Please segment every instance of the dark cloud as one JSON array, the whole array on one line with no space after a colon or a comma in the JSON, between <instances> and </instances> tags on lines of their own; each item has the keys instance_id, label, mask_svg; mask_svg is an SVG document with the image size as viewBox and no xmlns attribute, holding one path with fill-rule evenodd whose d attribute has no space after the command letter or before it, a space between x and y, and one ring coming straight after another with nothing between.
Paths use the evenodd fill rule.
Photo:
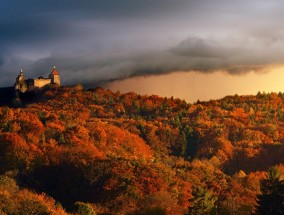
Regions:
<instances>
[{"instance_id":1,"label":"dark cloud","mask_svg":"<svg viewBox=\"0 0 284 215\"><path fill-rule=\"evenodd\" d=\"M86 0L82 1L72 0L43 0L39 1L33 0L2 0L0 7L0 50L0 75L9 74L5 80L1 78L0 87L12 82L22 66L29 77L47 75L55 64L64 76L63 82L67 84L82 82L89 86L95 83L146 75L157 75L181 70L185 71L196 70L203 72L211 72L217 70L225 70L232 74L238 74L248 71L260 71L265 65L274 64L283 64L284 45L282 25L284 2L277 0L267 1L263 0L241 1L219 0L202 0L198 1L188 0L175 1L171 0Z\"/></svg>"},{"instance_id":2,"label":"dark cloud","mask_svg":"<svg viewBox=\"0 0 284 215\"><path fill-rule=\"evenodd\" d=\"M15 14L19 16L23 16L37 14L35 15L41 14L45 15L49 14L53 14L59 17L63 15L74 15L77 19L80 14L81 17L106 18L119 18L145 16L145 14L149 15L172 12L173 11L178 10L184 6L192 5L194 1L181 0L177 3L171 0L146 0L142 1L124 0L119 0L115 1L111 0L86 0L82 1L72 0L62 0L58 1L54 0L42 0L39 2L35 0L28 0L24 1L16 0L12 2L8 0L4 0L2 6L0 10L3 13Z\"/></svg>"},{"instance_id":3,"label":"dark cloud","mask_svg":"<svg viewBox=\"0 0 284 215\"><path fill-rule=\"evenodd\" d=\"M218 40L210 38L189 37L172 48L164 50L141 53L131 52L127 54L115 56L109 55L104 58L96 60L96 53L89 53L85 55L75 56L69 58L63 55L56 54L47 58L43 58L35 62L30 69L33 71L39 71L43 68L49 68L53 63L60 65L60 69L66 74L65 82L70 83L76 83L81 82L89 86L96 83L102 83L108 81L118 80L136 76L158 75L178 71L189 71L212 72L219 70L223 70L233 74L240 74L251 71L262 71L266 65L277 64L284 63L281 56L284 56L284 43L281 41L276 41L268 45L265 40L259 39L245 38L235 39L233 44L231 43L232 39L222 39ZM245 42L245 47L240 45ZM259 44L255 47L255 43Z\"/></svg>"},{"instance_id":4,"label":"dark cloud","mask_svg":"<svg viewBox=\"0 0 284 215\"><path fill-rule=\"evenodd\" d=\"M200 58L223 58L229 55L234 55L235 51L236 48L230 48L225 47L213 40L205 40L201 38L195 37L191 37L184 40L176 47L171 50L178 55L191 57Z\"/></svg>"}]
</instances>

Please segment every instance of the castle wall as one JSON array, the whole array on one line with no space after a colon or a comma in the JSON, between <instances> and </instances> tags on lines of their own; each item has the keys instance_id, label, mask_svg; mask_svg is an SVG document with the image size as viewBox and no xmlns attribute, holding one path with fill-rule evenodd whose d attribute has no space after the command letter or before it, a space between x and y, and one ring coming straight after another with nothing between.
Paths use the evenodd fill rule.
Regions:
<instances>
[{"instance_id":1,"label":"castle wall","mask_svg":"<svg viewBox=\"0 0 284 215\"><path fill-rule=\"evenodd\" d=\"M46 85L51 83L51 79L48 79L42 78L40 79L34 79L34 87L36 87L40 88Z\"/></svg>"},{"instance_id":2,"label":"castle wall","mask_svg":"<svg viewBox=\"0 0 284 215\"><path fill-rule=\"evenodd\" d=\"M26 85L25 81L20 81L22 82L19 82L14 85L16 91L17 90L21 92L26 92L27 90L27 83Z\"/></svg>"},{"instance_id":3,"label":"castle wall","mask_svg":"<svg viewBox=\"0 0 284 215\"><path fill-rule=\"evenodd\" d=\"M60 76L58 75L53 75L51 78L51 83L57 84L60 85Z\"/></svg>"}]
</instances>

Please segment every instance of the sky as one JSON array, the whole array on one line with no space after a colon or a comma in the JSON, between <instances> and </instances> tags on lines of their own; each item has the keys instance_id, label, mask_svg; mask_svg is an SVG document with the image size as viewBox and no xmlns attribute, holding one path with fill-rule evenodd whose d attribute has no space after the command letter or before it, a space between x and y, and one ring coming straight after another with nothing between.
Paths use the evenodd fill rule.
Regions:
<instances>
[{"instance_id":1,"label":"sky","mask_svg":"<svg viewBox=\"0 0 284 215\"><path fill-rule=\"evenodd\" d=\"M55 64L61 74L63 85L81 83L87 87L104 86L113 90L130 91L138 91L142 93L181 97L191 101L197 98L205 99L221 97L229 93L248 94L263 91L282 90L280 84L275 87L279 80L284 80L284 33L282 21L284 20L284 2L279 0L115 0L12 0L0 0L0 87L12 85L21 67L28 78L48 75ZM216 85L200 95L200 89L205 89L211 84ZM265 77L266 83L258 85L256 80L261 81ZM275 82L275 86L267 81Z\"/></svg>"}]
</instances>

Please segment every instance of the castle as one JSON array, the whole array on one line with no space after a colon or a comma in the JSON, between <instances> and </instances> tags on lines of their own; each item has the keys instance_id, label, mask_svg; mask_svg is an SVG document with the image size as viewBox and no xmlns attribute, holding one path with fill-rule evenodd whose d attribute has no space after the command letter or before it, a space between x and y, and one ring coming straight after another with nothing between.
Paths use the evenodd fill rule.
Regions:
<instances>
[{"instance_id":1,"label":"castle","mask_svg":"<svg viewBox=\"0 0 284 215\"><path fill-rule=\"evenodd\" d=\"M39 77L36 79L25 79L24 74L22 68L20 72L20 73L16 79L16 81L14 85L14 87L16 91L24 93L24 92L33 90L35 88L41 88L49 84L56 84L60 86L60 76L58 70L57 72L55 65L54 67L48 78Z\"/></svg>"}]
</instances>

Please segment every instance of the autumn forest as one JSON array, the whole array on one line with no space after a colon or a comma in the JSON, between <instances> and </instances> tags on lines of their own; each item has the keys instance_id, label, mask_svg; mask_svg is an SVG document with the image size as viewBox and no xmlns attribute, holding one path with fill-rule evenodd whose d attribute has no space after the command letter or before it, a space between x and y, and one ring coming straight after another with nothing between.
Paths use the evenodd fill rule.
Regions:
<instances>
[{"instance_id":1,"label":"autumn forest","mask_svg":"<svg viewBox=\"0 0 284 215\"><path fill-rule=\"evenodd\" d=\"M124 94L100 88L85 90L80 84L72 87L63 87L47 86L42 89L28 93L20 94L9 103L1 104L0 113L0 214L106 214L127 214L131 215L166 214L172 215L187 214L283 214L284 185L282 179L284 175L284 93L259 93L254 96L228 96L222 99L205 102L198 101L192 104L180 99L139 95L133 92Z\"/></svg>"}]
</instances>

